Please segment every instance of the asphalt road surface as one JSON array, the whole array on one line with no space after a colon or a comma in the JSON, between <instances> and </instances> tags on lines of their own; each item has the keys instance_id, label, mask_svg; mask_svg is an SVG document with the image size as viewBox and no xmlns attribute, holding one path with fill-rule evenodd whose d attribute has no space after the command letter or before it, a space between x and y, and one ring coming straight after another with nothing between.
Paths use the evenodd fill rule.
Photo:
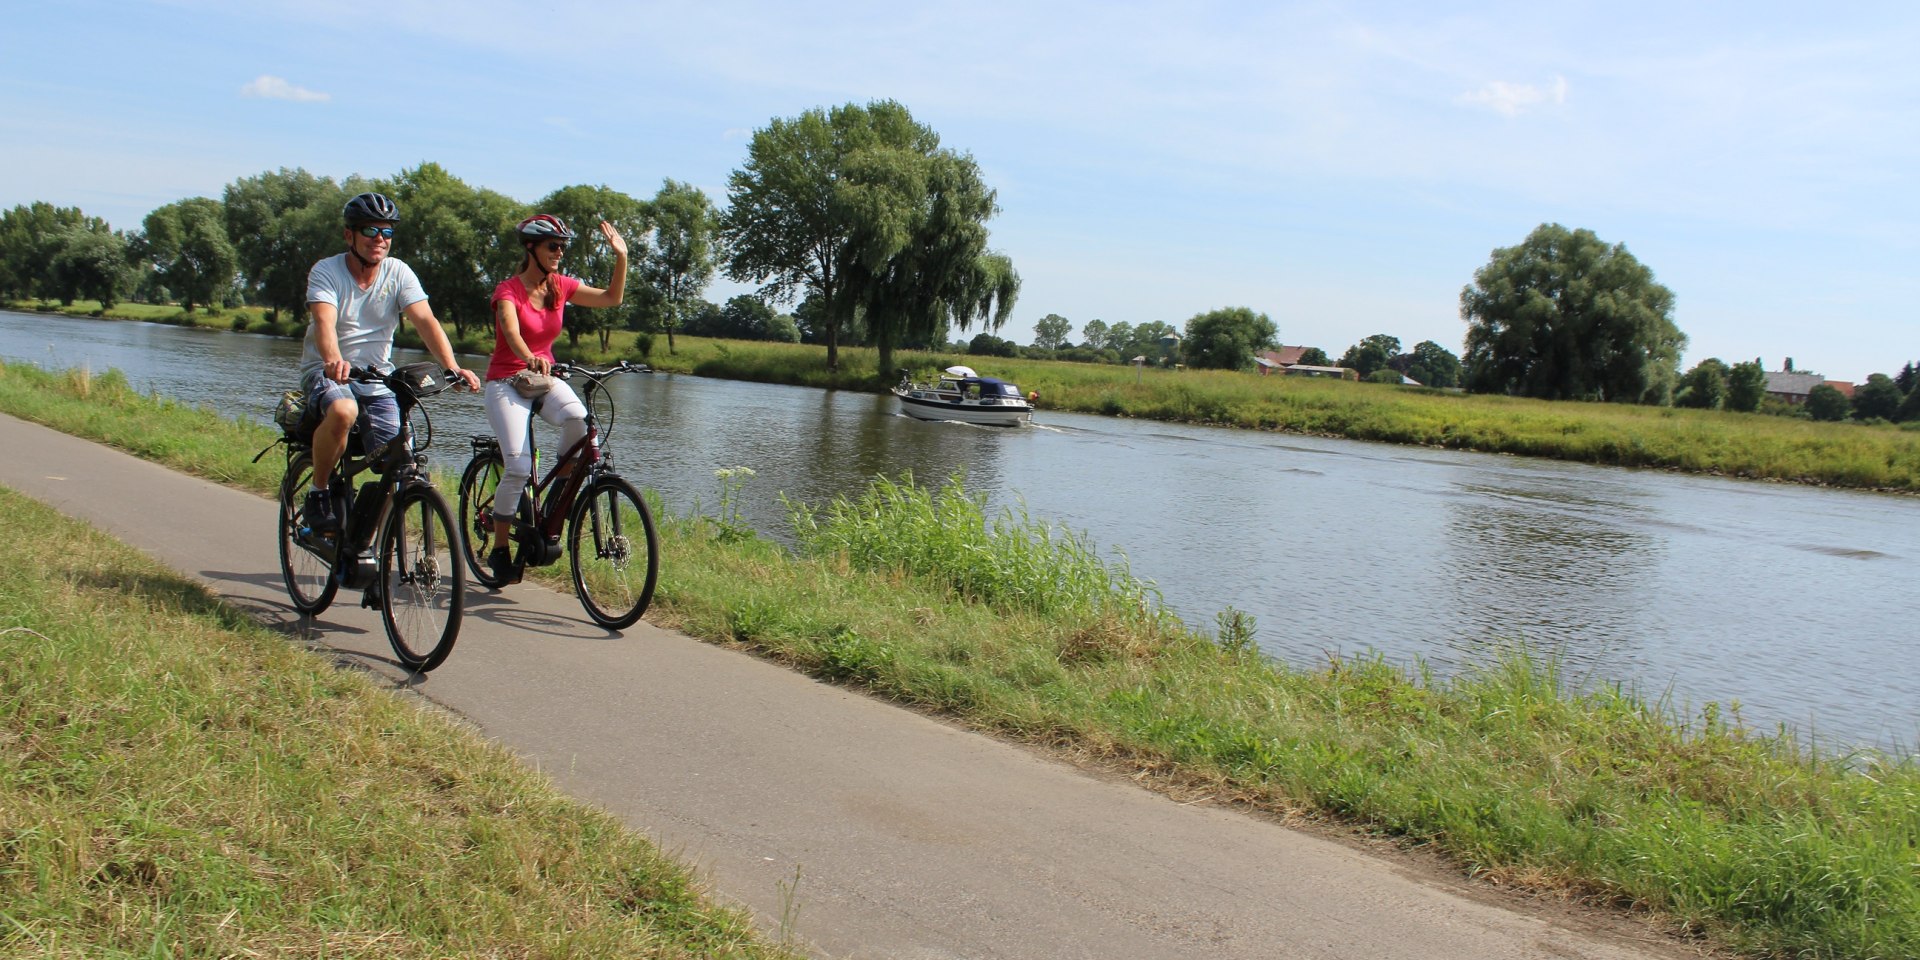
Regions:
<instances>
[{"instance_id":1,"label":"asphalt road surface","mask_svg":"<svg viewBox=\"0 0 1920 960\"><path fill-rule=\"evenodd\" d=\"M459 643L445 666L421 679L395 666L377 615L347 593L317 620L303 621L289 608L279 574L271 501L170 471L107 448L0 414L0 482L117 536L332 657L460 715L577 796L607 809L693 866L721 897L751 908L764 929L822 958L939 958L1261 958L1475 958L1672 958L1697 954L1630 921L1518 901L1399 855L1376 852L1205 803L1182 804L1119 777L1085 770L644 622L618 636L593 626L574 599L527 582L496 594L475 588Z\"/></svg>"}]
</instances>

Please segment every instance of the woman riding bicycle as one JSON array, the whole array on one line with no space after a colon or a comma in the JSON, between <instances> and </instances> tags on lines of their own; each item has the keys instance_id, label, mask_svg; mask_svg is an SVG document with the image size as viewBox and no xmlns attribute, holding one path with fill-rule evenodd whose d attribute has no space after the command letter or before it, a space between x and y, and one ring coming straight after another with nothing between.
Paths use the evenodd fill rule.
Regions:
<instances>
[{"instance_id":1,"label":"woman riding bicycle","mask_svg":"<svg viewBox=\"0 0 1920 960\"><path fill-rule=\"evenodd\" d=\"M505 462L494 500L494 523L498 535L486 561L496 577L509 581L518 580L507 545L512 542L514 515L533 471L533 450L528 411L538 398L541 417L562 430L562 452L586 437L586 408L565 382L551 378L552 346L561 333L566 303L587 307L611 307L622 303L628 259L627 243L613 225L603 220L598 228L616 257L608 289L594 288L558 271L560 261L576 235L557 217L540 213L521 222L516 230L526 252L518 273L497 286L491 297L495 317L496 343L486 375L485 400L488 417Z\"/></svg>"}]
</instances>

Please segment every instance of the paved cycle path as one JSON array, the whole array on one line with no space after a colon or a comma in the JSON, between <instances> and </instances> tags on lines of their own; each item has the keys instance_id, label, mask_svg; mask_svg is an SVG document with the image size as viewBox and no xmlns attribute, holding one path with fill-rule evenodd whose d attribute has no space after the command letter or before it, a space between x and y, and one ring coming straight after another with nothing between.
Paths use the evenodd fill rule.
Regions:
<instances>
[{"instance_id":1,"label":"paved cycle path","mask_svg":"<svg viewBox=\"0 0 1920 960\"><path fill-rule=\"evenodd\" d=\"M115 450L0 414L0 483L93 523L332 656L454 711L578 796L604 807L696 868L722 896L751 908L770 933L788 931L816 957L922 960L937 958L1367 958L1576 958L1600 960L1694 955L1627 922L1527 909L1406 863L1208 804L1183 805L1118 778L1096 775L753 658L642 623L618 636L595 627L572 597L525 583L498 595L475 589L458 646L444 667L417 681L394 665L378 616L347 593L316 620L304 623L289 608L279 575L271 501L156 466Z\"/></svg>"}]
</instances>

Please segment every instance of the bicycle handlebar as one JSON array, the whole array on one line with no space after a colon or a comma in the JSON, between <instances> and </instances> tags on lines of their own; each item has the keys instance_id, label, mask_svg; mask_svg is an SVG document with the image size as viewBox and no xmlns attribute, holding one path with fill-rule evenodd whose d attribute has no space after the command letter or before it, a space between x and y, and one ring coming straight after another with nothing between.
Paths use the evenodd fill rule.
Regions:
<instances>
[{"instance_id":1,"label":"bicycle handlebar","mask_svg":"<svg viewBox=\"0 0 1920 960\"><path fill-rule=\"evenodd\" d=\"M652 372L651 368L644 364L638 364L622 360L613 367L602 370L593 370L574 363L556 363L552 365L553 375L562 379L568 379L575 373L597 379L621 373L633 373Z\"/></svg>"}]
</instances>

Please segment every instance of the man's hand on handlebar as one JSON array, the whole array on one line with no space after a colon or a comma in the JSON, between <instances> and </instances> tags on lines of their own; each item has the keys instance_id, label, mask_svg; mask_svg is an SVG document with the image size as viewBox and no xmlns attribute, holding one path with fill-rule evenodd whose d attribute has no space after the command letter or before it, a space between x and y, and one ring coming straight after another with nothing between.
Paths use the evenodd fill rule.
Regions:
<instances>
[{"instance_id":1,"label":"man's hand on handlebar","mask_svg":"<svg viewBox=\"0 0 1920 960\"><path fill-rule=\"evenodd\" d=\"M344 359L324 360L323 373L329 379L338 383L347 383L353 371L350 363Z\"/></svg>"},{"instance_id":2,"label":"man's hand on handlebar","mask_svg":"<svg viewBox=\"0 0 1920 960\"><path fill-rule=\"evenodd\" d=\"M478 392L481 388L479 377L474 372L461 368L448 368L446 372L448 376L456 378L460 381L459 388L472 392Z\"/></svg>"}]
</instances>

